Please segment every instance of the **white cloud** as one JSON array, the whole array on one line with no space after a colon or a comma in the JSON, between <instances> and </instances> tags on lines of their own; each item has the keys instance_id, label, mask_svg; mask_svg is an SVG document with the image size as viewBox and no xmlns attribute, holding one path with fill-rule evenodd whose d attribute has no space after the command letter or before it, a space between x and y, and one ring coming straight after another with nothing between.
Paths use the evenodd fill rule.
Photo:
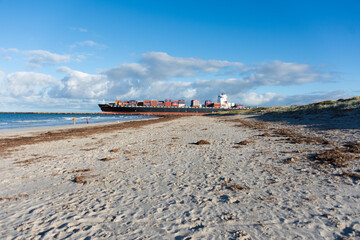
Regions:
<instances>
[{"instance_id":1,"label":"white cloud","mask_svg":"<svg viewBox=\"0 0 360 240\"><path fill-rule=\"evenodd\" d=\"M10 48L6 49L4 48L0 48L0 52L2 53L2 57L7 61L11 61L12 60L12 56L9 55L16 53L17 53L20 51L16 48Z\"/></svg>"},{"instance_id":2,"label":"white cloud","mask_svg":"<svg viewBox=\"0 0 360 240\"><path fill-rule=\"evenodd\" d=\"M0 70L0 83L2 81L5 75L5 73L4 72Z\"/></svg>"},{"instance_id":3,"label":"white cloud","mask_svg":"<svg viewBox=\"0 0 360 240\"><path fill-rule=\"evenodd\" d=\"M4 48L0 48L0 52L7 54L8 53L17 53L20 51L16 48L10 48L6 49Z\"/></svg>"},{"instance_id":4,"label":"white cloud","mask_svg":"<svg viewBox=\"0 0 360 240\"><path fill-rule=\"evenodd\" d=\"M32 72L16 72L14 73L8 74L5 83L6 91L7 95L15 97L23 97L41 95L47 94L48 90L53 87L61 83L55 78L50 75Z\"/></svg>"},{"instance_id":5,"label":"white cloud","mask_svg":"<svg viewBox=\"0 0 360 240\"><path fill-rule=\"evenodd\" d=\"M189 100L195 97L199 99L215 99L220 92L228 93L230 100L248 105L285 105L292 104L296 98L289 97L275 93L265 93L261 94L253 92L257 87L269 85L274 86L282 86L295 85L323 81L331 77L331 75L316 69L310 65L298 63L289 63L278 61L247 66L243 63L215 60L207 60L196 58L188 58L174 57L162 52L150 52L142 55L138 62L126 63L105 70L97 74L90 74L65 67L61 67L57 70L66 75L60 80L56 79L49 75L29 72L25 73L20 72L9 74L4 84L11 96L22 96L25 101L38 98L56 103L62 99L72 100L77 103L85 99L93 101L104 99L110 100L121 99L149 99L154 98L161 99L168 98ZM28 53L33 58L28 61L39 65L69 61L70 57L50 53L46 51L39 50ZM298 97L300 102L306 98ZM313 94L309 99L314 98Z\"/></svg>"},{"instance_id":6,"label":"white cloud","mask_svg":"<svg viewBox=\"0 0 360 240\"><path fill-rule=\"evenodd\" d=\"M70 27L70 30L75 31L83 32L87 32L89 31L85 28L79 27Z\"/></svg>"},{"instance_id":7,"label":"white cloud","mask_svg":"<svg viewBox=\"0 0 360 240\"><path fill-rule=\"evenodd\" d=\"M79 42L78 45L83 46L96 46L97 44L97 43L91 40L85 40L87 41Z\"/></svg>"},{"instance_id":8,"label":"white cloud","mask_svg":"<svg viewBox=\"0 0 360 240\"><path fill-rule=\"evenodd\" d=\"M220 92L226 92L230 95L235 95L246 92L257 87L267 85L277 85L282 86L300 84L318 81L322 81L332 76L321 72L306 64L292 63L277 61L250 66L245 66L243 63L214 60L206 60L194 58L188 58L172 57L166 53L158 52L144 53L138 63L128 63L108 69L103 72L115 85L122 85L121 92L127 92L127 89L136 89L136 92L146 93L148 88L156 83L161 86L153 90L153 94L168 93L172 86L177 86L179 89L178 93L185 92L189 89L196 92L200 98L206 98L216 95ZM201 77L206 79L199 79L185 86L180 84L186 78L192 78L194 77ZM169 82L166 87L162 87L166 81Z\"/></svg>"},{"instance_id":9,"label":"white cloud","mask_svg":"<svg viewBox=\"0 0 360 240\"><path fill-rule=\"evenodd\" d=\"M106 85L106 80L100 75L94 75L72 70L66 67L62 67L57 70L67 75L61 80L57 79L50 75L32 72L16 72L7 75L5 81L0 82L0 111L51 111L55 112L60 111L77 111L81 112L98 111L97 103L99 103L99 96L104 97L108 89Z\"/></svg>"},{"instance_id":10,"label":"white cloud","mask_svg":"<svg viewBox=\"0 0 360 240\"><path fill-rule=\"evenodd\" d=\"M284 98L284 96L271 92L269 92L262 94L258 94L254 92L250 92L248 93L243 93L239 94L238 98L240 103L244 105L259 106L261 106L275 100L278 101Z\"/></svg>"},{"instance_id":11,"label":"white cloud","mask_svg":"<svg viewBox=\"0 0 360 240\"><path fill-rule=\"evenodd\" d=\"M213 60L205 60L194 58L186 58L174 57L162 52L151 52L143 54L138 63L125 63L119 66L108 69L102 72L109 80L113 82L113 87L108 95L120 97L127 96L128 89L132 89L132 96L136 97L135 93L141 97L179 97L184 98L193 96L196 91L189 80L184 82L184 78L190 78L198 76L219 74L232 75L242 71L243 64L238 62L233 62Z\"/></svg>"},{"instance_id":12,"label":"white cloud","mask_svg":"<svg viewBox=\"0 0 360 240\"><path fill-rule=\"evenodd\" d=\"M328 100L336 100L342 98L348 98L354 96L347 94L341 90L336 91L332 91L328 92L327 91L321 92L313 92L308 94L288 95L280 94L269 92L262 94L258 94L254 92L244 93L237 95L237 102L241 103L245 105L256 106L263 106L267 107L274 106L280 106L301 105L306 104Z\"/></svg>"},{"instance_id":13,"label":"white cloud","mask_svg":"<svg viewBox=\"0 0 360 240\"><path fill-rule=\"evenodd\" d=\"M66 75L61 81L61 85L54 87L50 93L51 96L56 97L63 97L76 99L87 98L93 98L104 97L111 87L111 83L108 81L104 75L93 75L78 71L73 70L67 67L61 67L57 70L66 74Z\"/></svg>"},{"instance_id":14,"label":"white cloud","mask_svg":"<svg viewBox=\"0 0 360 240\"><path fill-rule=\"evenodd\" d=\"M243 63L234 62L234 63L226 61L210 60L205 60L193 58L186 58L174 57L162 52L150 52L142 55L139 63L127 63L104 71L105 74L114 79L121 79L123 78L139 80L147 82L170 80L173 78L181 78L192 77L202 75L209 73L218 73L224 70L232 69L232 73L238 71L243 67Z\"/></svg>"},{"instance_id":15,"label":"white cloud","mask_svg":"<svg viewBox=\"0 0 360 240\"><path fill-rule=\"evenodd\" d=\"M3 56L3 58L7 61L11 61L13 58L10 56Z\"/></svg>"},{"instance_id":16,"label":"white cloud","mask_svg":"<svg viewBox=\"0 0 360 240\"><path fill-rule=\"evenodd\" d=\"M76 43L71 45L70 48L72 49L78 47L94 47L100 49L105 49L106 47L106 45L95 42L91 40L85 40L87 41L77 42Z\"/></svg>"},{"instance_id":17,"label":"white cloud","mask_svg":"<svg viewBox=\"0 0 360 240\"><path fill-rule=\"evenodd\" d=\"M309 65L305 64L294 63L290 63L278 61L274 61L270 63L263 63L250 68L247 72L250 75L245 79L255 83L265 85L291 85L317 81L321 79L329 78L332 77L328 74L325 74L318 71Z\"/></svg>"},{"instance_id":18,"label":"white cloud","mask_svg":"<svg viewBox=\"0 0 360 240\"><path fill-rule=\"evenodd\" d=\"M167 80L171 78L191 77L205 74L206 73L218 73L223 70L227 70L229 67L232 71L229 72L239 71L243 68L243 64L238 62L233 62L214 60L205 60L194 58L186 58L174 57L162 52L150 52L142 55L140 62L142 65L148 69L148 78L155 80Z\"/></svg>"},{"instance_id":19,"label":"white cloud","mask_svg":"<svg viewBox=\"0 0 360 240\"><path fill-rule=\"evenodd\" d=\"M69 62L71 59L70 55L63 55L52 53L48 51L44 50L29 50L31 51L27 51L26 50L25 55L29 56L27 58L28 61L26 65L32 68L39 68L44 65L53 65L55 64Z\"/></svg>"}]
</instances>

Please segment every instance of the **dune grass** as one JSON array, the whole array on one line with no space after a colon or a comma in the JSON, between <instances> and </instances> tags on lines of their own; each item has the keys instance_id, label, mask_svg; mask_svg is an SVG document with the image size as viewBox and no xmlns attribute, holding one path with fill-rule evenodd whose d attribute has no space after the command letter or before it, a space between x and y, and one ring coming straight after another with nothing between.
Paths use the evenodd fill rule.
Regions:
<instances>
[{"instance_id":1,"label":"dune grass","mask_svg":"<svg viewBox=\"0 0 360 240\"><path fill-rule=\"evenodd\" d=\"M356 96L358 97L354 97L346 99L340 99L336 101L329 100L303 105L284 106L280 107L255 107L242 110L241 111L237 110L228 110L230 111L215 113L218 115L225 115L248 114L253 114L276 113L318 113L327 110L337 111L344 112L356 109L360 109L360 96Z\"/></svg>"}]
</instances>

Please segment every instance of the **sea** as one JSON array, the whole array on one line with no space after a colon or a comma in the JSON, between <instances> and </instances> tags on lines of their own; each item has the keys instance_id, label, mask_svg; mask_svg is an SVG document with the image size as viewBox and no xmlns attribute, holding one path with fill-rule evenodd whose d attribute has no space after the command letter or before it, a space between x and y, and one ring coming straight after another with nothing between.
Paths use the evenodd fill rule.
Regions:
<instances>
[{"instance_id":1,"label":"sea","mask_svg":"<svg viewBox=\"0 0 360 240\"><path fill-rule=\"evenodd\" d=\"M82 114L64 114L42 113L0 113L0 130L13 129L44 127L61 126L65 126L74 125L74 122L73 118L75 118L75 124L78 125L90 124L101 123L120 122L153 118L155 118L151 116L137 115L118 115L88 114L90 115Z\"/></svg>"}]
</instances>

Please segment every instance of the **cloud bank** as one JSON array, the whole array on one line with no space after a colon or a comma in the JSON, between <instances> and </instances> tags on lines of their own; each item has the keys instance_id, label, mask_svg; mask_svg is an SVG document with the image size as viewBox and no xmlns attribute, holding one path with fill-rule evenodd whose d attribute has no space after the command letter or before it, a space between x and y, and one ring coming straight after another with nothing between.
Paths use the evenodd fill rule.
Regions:
<instances>
[{"instance_id":1,"label":"cloud bank","mask_svg":"<svg viewBox=\"0 0 360 240\"><path fill-rule=\"evenodd\" d=\"M240 62L233 62L217 60L207 60L196 58L189 58L175 57L163 52L151 52L143 54L137 62L123 64L106 69L96 74L91 74L64 67L57 68L58 72L64 74L63 78L57 79L49 75L32 72L16 72L7 75L3 90L6 89L6 97L17 97L26 96L35 99L46 99L46 101L71 101L79 103L85 101L96 102L103 99L111 100L120 99L161 99L168 98L189 100L195 97L199 99L215 99L220 92L226 92L231 99L236 99L247 105L259 105L273 103L281 103L286 105L287 97L274 93L267 93L259 94L252 91L258 87L263 86L286 86L325 81L333 77L332 75L307 64L283 62L279 60L251 65L246 65ZM66 55L60 55L41 50L27 51L29 58L28 63L34 67L51 64L69 62L70 56Z\"/></svg>"}]
</instances>

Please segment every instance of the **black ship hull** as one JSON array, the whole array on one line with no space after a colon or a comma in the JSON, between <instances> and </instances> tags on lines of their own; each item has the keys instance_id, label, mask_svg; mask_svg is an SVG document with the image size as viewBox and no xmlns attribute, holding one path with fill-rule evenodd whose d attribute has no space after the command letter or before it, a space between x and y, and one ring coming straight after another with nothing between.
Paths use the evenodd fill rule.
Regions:
<instances>
[{"instance_id":1,"label":"black ship hull","mask_svg":"<svg viewBox=\"0 0 360 240\"><path fill-rule=\"evenodd\" d=\"M157 106L151 107L152 106L147 107L143 106L112 106L108 104L99 104L100 109L105 113L116 114L137 114L160 115L174 114L179 115L198 115L209 114L219 112L228 111L232 109L219 108L207 107L198 108L200 107L161 107Z\"/></svg>"}]
</instances>

